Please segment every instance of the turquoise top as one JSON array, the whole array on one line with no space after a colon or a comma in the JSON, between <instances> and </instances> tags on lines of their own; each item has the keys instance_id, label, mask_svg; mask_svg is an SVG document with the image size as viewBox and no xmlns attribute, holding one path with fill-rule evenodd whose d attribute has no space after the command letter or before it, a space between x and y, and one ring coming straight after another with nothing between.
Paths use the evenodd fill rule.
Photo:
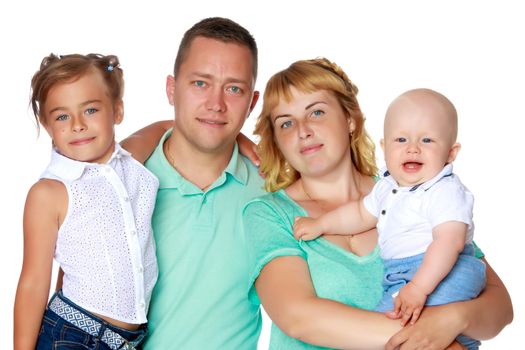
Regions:
<instances>
[{"instance_id":1,"label":"turquoise top","mask_svg":"<svg viewBox=\"0 0 525 350\"><path fill-rule=\"evenodd\" d=\"M383 267L377 246L369 255L360 257L334 244L322 237L309 241L296 241L293 236L293 224L295 216L307 216L306 211L288 196L283 189L274 193L269 193L248 203L243 212L243 218L250 256L250 267L249 298L254 306L259 306L260 302L255 289L254 283L263 267L274 258L284 256L299 256L306 260L316 293L320 297L334 300L349 305L364 309L370 310L374 308L382 296L382 279ZM271 332L270 349L322 349L287 336L273 324Z\"/></svg>"},{"instance_id":2,"label":"turquoise top","mask_svg":"<svg viewBox=\"0 0 525 350\"><path fill-rule=\"evenodd\" d=\"M156 244L159 273L157 283L153 291L148 317L148 336L144 349L256 349L262 323L259 305L250 303L246 296L249 273L246 243L242 228L241 213L243 207L251 199L264 193L263 182L258 173L258 169L251 164L249 160L239 155L236 145L230 161L223 173L207 190L203 191L184 178L169 164L164 155L162 145L172 131L167 131L145 166L159 178L160 185L153 217L153 227Z\"/></svg>"}]
</instances>

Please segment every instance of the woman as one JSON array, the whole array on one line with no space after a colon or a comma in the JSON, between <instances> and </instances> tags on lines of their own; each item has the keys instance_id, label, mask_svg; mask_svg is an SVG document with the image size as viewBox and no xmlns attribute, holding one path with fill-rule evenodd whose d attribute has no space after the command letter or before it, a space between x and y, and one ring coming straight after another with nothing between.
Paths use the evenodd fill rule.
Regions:
<instances>
[{"instance_id":1,"label":"woman","mask_svg":"<svg viewBox=\"0 0 525 350\"><path fill-rule=\"evenodd\" d=\"M379 313L367 311L373 308L382 295L382 266L376 245L377 235L375 229L354 237L327 235L312 241L295 241L293 237L293 224L296 216L308 216L316 217L349 201L358 201L372 189L377 171L373 144L364 128L364 119L356 98L357 89L339 67L325 59L296 62L270 79L265 90L263 108L256 125L255 134L260 136L261 171L266 177L265 187L270 193L249 203L244 209L243 218L253 266L249 296L254 303L261 303L274 323L270 343L271 349L306 349L318 346L361 349L392 348L403 344L403 348L445 349L461 332L476 339L486 339L494 336L512 320L512 307L509 296L503 284L487 263L487 288L476 300L427 308L414 326L401 328L398 320L392 320Z\"/></svg>"}]
</instances>

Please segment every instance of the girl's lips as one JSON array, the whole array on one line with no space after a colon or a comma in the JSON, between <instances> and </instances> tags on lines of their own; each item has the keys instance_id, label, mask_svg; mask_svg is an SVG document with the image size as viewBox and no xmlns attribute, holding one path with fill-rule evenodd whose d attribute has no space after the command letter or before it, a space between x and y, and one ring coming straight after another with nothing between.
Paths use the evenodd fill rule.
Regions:
<instances>
[{"instance_id":1,"label":"girl's lips","mask_svg":"<svg viewBox=\"0 0 525 350\"><path fill-rule=\"evenodd\" d=\"M301 154L309 154L314 153L321 149L323 146L323 144L314 144L316 145L311 145L301 148L300 151Z\"/></svg>"},{"instance_id":2,"label":"girl's lips","mask_svg":"<svg viewBox=\"0 0 525 350\"><path fill-rule=\"evenodd\" d=\"M407 172L416 172L420 170L423 165L422 163L416 162L406 162L404 163L403 164L403 170Z\"/></svg>"},{"instance_id":3,"label":"girl's lips","mask_svg":"<svg viewBox=\"0 0 525 350\"><path fill-rule=\"evenodd\" d=\"M73 145L77 146L87 144L91 142L95 139L95 137L92 137L88 138L84 138L72 141L70 144Z\"/></svg>"}]
</instances>

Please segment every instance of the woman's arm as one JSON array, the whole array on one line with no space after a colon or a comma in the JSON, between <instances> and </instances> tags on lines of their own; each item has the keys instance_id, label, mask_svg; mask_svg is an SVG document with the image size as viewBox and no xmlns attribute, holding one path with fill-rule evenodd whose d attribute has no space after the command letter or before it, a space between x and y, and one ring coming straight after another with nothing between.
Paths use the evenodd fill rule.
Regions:
<instances>
[{"instance_id":1,"label":"woman's arm","mask_svg":"<svg viewBox=\"0 0 525 350\"><path fill-rule=\"evenodd\" d=\"M491 266L485 260L487 281L485 289L476 299L433 307L426 307L415 325L404 328L389 340L386 349L392 350L403 344L400 349L411 348L418 344L435 343L437 349L446 345L459 334L464 334L472 338L481 340L493 338L513 319L513 310L510 297L503 283Z\"/></svg>"},{"instance_id":2,"label":"woman's arm","mask_svg":"<svg viewBox=\"0 0 525 350\"><path fill-rule=\"evenodd\" d=\"M49 295L53 257L59 222L60 203L67 199L67 194L63 185L53 180L41 180L31 188L28 194L24 211L24 245L23 264L17 289L14 310L14 349L18 350L25 349L34 349L35 347L43 315Z\"/></svg>"},{"instance_id":3,"label":"woman's arm","mask_svg":"<svg viewBox=\"0 0 525 350\"><path fill-rule=\"evenodd\" d=\"M354 308L334 301L317 297L310 276L309 270L306 262L303 258L294 256L278 257L265 265L255 283L257 293L266 311L270 317L283 332L292 337L308 343L328 347L350 349L383 349L389 338L400 329L399 321L387 319L383 314Z\"/></svg>"}]
</instances>

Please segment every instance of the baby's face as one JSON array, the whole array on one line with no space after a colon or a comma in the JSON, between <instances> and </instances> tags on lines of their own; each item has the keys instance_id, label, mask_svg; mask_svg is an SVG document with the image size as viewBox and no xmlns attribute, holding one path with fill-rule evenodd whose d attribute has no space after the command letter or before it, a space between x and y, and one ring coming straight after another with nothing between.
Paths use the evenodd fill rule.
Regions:
<instances>
[{"instance_id":1,"label":"baby's face","mask_svg":"<svg viewBox=\"0 0 525 350\"><path fill-rule=\"evenodd\" d=\"M441 108L436 101L421 100L401 97L393 103L389 109L385 120L384 139L382 145L385 156L386 165L390 173L400 186L409 187L428 181L437 175L446 164L453 161L459 149L459 144L455 143L456 127L455 113L449 116L447 108Z\"/></svg>"}]
</instances>

